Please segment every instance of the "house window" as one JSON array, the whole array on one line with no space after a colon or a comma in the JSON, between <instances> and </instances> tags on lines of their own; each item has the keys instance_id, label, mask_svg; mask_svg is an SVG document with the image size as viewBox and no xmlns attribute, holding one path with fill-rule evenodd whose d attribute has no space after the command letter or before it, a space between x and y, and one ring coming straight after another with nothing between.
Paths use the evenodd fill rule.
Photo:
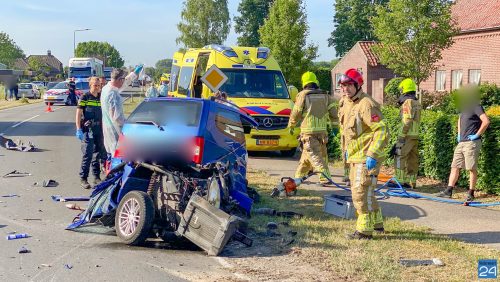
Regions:
<instances>
[{"instance_id":1,"label":"house window","mask_svg":"<svg viewBox=\"0 0 500 282\"><path fill-rule=\"evenodd\" d=\"M481 70L479 69L470 69L469 72L469 84L479 84L481 79Z\"/></svg>"},{"instance_id":2,"label":"house window","mask_svg":"<svg viewBox=\"0 0 500 282\"><path fill-rule=\"evenodd\" d=\"M438 91L445 91L445 83L446 73L447 72L438 70L437 72L436 70L436 79L435 90Z\"/></svg>"},{"instance_id":3,"label":"house window","mask_svg":"<svg viewBox=\"0 0 500 282\"><path fill-rule=\"evenodd\" d=\"M336 73L335 76L335 83L336 87L335 88L336 90L340 90L341 86L340 88L340 84L339 81L342 75L342 73Z\"/></svg>"},{"instance_id":4,"label":"house window","mask_svg":"<svg viewBox=\"0 0 500 282\"><path fill-rule=\"evenodd\" d=\"M460 88L462 85L462 79L463 73L462 75L462 70L452 70L452 90L454 90Z\"/></svg>"}]
</instances>

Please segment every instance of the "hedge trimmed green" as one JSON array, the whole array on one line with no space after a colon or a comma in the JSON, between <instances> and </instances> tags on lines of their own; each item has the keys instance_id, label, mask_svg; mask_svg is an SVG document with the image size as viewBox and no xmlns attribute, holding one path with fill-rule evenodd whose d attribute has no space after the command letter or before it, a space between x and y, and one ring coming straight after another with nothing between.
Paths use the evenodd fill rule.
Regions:
<instances>
[{"instance_id":1,"label":"hedge trimmed green","mask_svg":"<svg viewBox=\"0 0 500 282\"><path fill-rule=\"evenodd\" d=\"M441 111L425 110L422 113L419 148L420 160L419 176L421 175L442 181L446 183L448 180L454 150L457 144L456 140L458 115L451 115ZM500 155L500 116L489 116L491 124L482 138L482 147L479 160L477 188L486 192L500 195L500 161L497 160ZM387 154L394 143L396 142L401 125L401 120L398 108L386 106L382 110L385 121L388 126L391 135L389 143L386 149ZM330 136L330 140L328 146L328 152L331 159L340 159L339 138L338 134L334 137ZM458 185L468 187L468 172L462 170ZM385 165L392 165L394 160L386 158Z\"/></svg>"}]
</instances>

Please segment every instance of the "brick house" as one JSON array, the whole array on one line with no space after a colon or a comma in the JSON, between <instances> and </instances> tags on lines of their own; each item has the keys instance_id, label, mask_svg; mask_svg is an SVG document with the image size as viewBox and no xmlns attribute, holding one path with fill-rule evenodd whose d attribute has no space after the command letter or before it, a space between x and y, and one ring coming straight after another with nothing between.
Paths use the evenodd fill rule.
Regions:
<instances>
[{"instance_id":1,"label":"brick house","mask_svg":"<svg viewBox=\"0 0 500 282\"><path fill-rule=\"evenodd\" d=\"M14 69L25 70L29 70L29 59L33 57L38 59L44 64L48 67L48 71L46 75L50 80L55 79L58 74L63 74L63 64L56 57L52 55L50 50L48 50L46 55L31 55L26 58L21 58L16 60L14 64Z\"/></svg>"},{"instance_id":2,"label":"brick house","mask_svg":"<svg viewBox=\"0 0 500 282\"><path fill-rule=\"evenodd\" d=\"M395 77L394 73L379 62L378 58L370 48L377 42L371 41L358 41L342 58L331 71L332 81L332 91L335 97L340 98L341 94L340 86L337 83L339 76L349 69L354 68L358 70L363 74L364 84L362 87L364 92L373 97L378 103L383 103L383 98L384 88L390 79Z\"/></svg>"},{"instance_id":3,"label":"brick house","mask_svg":"<svg viewBox=\"0 0 500 282\"><path fill-rule=\"evenodd\" d=\"M454 44L449 48L442 51L442 59L437 64L437 69L428 80L421 83L420 88L428 92L443 91L450 91L460 87L462 85L473 83L488 82L500 85L500 0L457 0L452 9L452 15L460 28L460 33L454 37Z\"/></svg>"}]
</instances>

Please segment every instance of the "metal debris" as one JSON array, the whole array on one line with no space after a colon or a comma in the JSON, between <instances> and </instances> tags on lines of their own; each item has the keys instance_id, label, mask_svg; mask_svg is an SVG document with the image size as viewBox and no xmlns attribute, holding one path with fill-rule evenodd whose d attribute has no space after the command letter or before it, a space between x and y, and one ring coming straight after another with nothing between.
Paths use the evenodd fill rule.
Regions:
<instances>
[{"instance_id":1,"label":"metal debris","mask_svg":"<svg viewBox=\"0 0 500 282\"><path fill-rule=\"evenodd\" d=\"M3 178L14 177L18 177L31 176L31 173L24 172L20 172L16 170L14 170L10 172L4 175L3 174Z\"/></svg>"}]
</instances>

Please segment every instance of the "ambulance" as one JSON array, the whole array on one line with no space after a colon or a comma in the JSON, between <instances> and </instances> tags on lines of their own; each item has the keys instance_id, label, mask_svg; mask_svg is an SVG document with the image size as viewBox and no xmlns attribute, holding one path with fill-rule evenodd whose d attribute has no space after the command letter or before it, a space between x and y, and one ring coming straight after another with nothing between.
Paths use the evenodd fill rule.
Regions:
<instances>
[{"instance_id":1,"label":"ambulance","mask_svg":"<svg viewBox=\"0 0 500 282\"><path fill-rule=\"evenodd\" d=\"M180 97L210 98L213 94L209 87L202 83L201 78L210 67L216 65L229 79L220 87L220 91L226 92L230 101L252 116L259 124L257 129L252 129L250 133L245 135L247 151L280 151L283 156L291 157L295 154L298 143L298 129L292 136L287 128L289 117L299 90L292 86L288 87L278 64L267 47L230 47L219 45L210 45L202 48L188 49L184 54L176 52L173 58L169 96Z\"/></svg>"}]
</instances>

